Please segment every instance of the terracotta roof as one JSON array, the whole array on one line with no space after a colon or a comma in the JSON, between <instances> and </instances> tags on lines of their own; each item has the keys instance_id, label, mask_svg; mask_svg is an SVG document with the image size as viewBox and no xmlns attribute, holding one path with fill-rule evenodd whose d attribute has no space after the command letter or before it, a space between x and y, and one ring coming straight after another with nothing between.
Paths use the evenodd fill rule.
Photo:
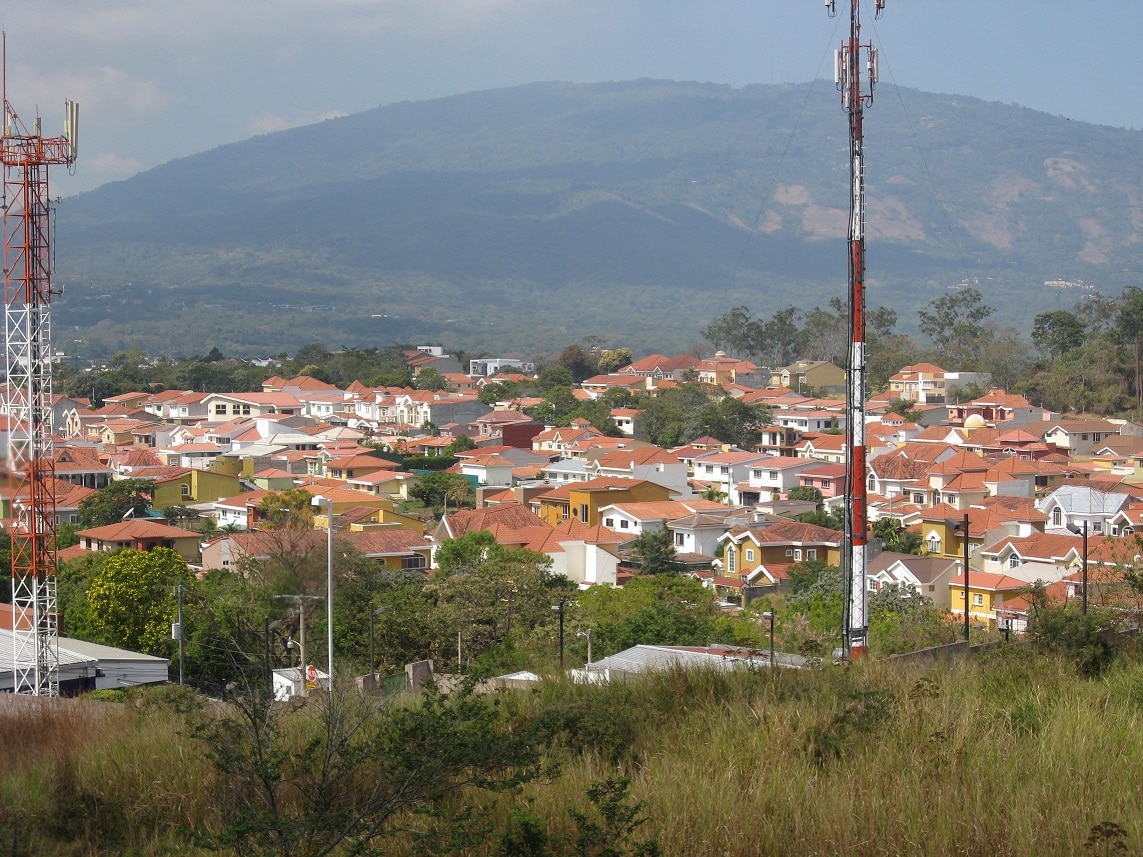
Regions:
<instances>
[{"instance_id":1,"label":"terracotta roof","mask_svg":"<svg viewBox=\"0 0 1143 857\"><path fill-rule=\"evenodd\" d=\"M148 520L136 519L128 519L114 524L77 531L79 538L89 538L109 542L130 541L136 539L193 539L197 540L202 537L199 533Z\"/></svg>"}]
</instances>

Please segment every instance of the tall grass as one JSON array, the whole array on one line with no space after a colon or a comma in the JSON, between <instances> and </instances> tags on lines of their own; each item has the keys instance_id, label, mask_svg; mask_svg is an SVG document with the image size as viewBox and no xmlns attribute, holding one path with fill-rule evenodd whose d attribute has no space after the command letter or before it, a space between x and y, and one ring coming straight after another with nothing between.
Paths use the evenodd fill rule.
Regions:
<instances>
[{"instance_id":1,"label":"tall grass","mask_svg":"<svg viewBox=\"0 0 1143 857\"><path fill-rule=\"evenodd\" d=\"M1143 813L1138 796L1143 777L1143 662L1124 658L1101 679L1079 679L1068 665L1012 647L979 662L921 670L871 660L843 669L741 673L670 671L625 684L588 688L548 682L537 693L505 693L502 712L518 728L537 728L560 764L561 776L529 783L518 795L471 795L492 829L505 829L512 805L527 806L556 837L575 833L568 809L586 809L589 784L621 773L631 778L631 795L646 803L641 837L655 836L667 855L746 857L756 855L1070 855L1081 853L1092 829L1106 821L1120 826L1129 852L1143 850ZM199 854L189 830L215 829L221 820L213 798L217 776L169 706L58 701L42 704L0 705L0 741L5 761L0 787L0 855ZM460 853L493 854L492 839ZM391 842L388 853L408 853L410 839Z\"/></svg>"},{"instance_id":2,"label":"tall grass","mask_svg":"<svg viewBox=\"0 0 1143 857\"><path fill-rule=\"evenodd\" d=\"M1133 847L1141 843L1137 785L1143 772L1143 667L1126 665L1099 682L1079 680L1059 663L1019 654L988 663L938 671L895 670L885 663L868 662L843 670L751 676L679 672L647 677L639 686L637 720L645 727L625 766L635 796L646 801L652 829L668 854L706 855L1077 854L1095 825L1111 820L1127 829ZM527 796L541 815L559 816L561 807L580 802L584 784L613 770L608 761L590 752L566 764L561 781L531 789Z\"/></svg>"},{"instance_id":3,"label":"tall grass","mask_svg":"<svg viewBox=\"0 0 1143 857\"><path fill-rule=\"evenodd\" d=\"M77 855L121 853L151 855L192 853L190 832L208 823L213 812L211 794L214 777L197 746L183 733L181 719L168 706L145 702L148 697L137 697L124 704L75 700L43 700L9 697L0 700L0 743L5 759L0 774L0 853L19 855Z\"/></svg>"}]
</instances>

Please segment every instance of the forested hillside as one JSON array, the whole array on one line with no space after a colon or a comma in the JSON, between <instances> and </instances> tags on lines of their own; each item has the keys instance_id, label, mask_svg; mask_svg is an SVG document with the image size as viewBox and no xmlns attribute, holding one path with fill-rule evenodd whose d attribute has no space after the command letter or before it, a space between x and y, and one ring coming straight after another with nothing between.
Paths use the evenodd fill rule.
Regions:
<instances>
[{"instance_id":1,"label":"forested hillside","mask_svg":"<svg viewBox=\"0 0 1143 857\"><path fill-rule=\"evenodd\" d=\"M151 353L200 354L214 344L234 354L274 353L314 341L361 347L416 340L448 341L470 349L531 349L593 335L641 350L680 350L701 342L701 326L736 304L764 314L793 303L808 308L844 292L848 166L845 116L829 83L746 88L639 80L603 85L541 84L387 107L214 149L62 202L56 227L57 331L64 350L101 357L136 345ZM883 87L867 120L870 302L896 308L902 329L910 333L919 308L967 279L981 289L1000 322L1031 330L1028 309L1070 308L1086 287L1045 287L1047 280L1076 281L1115 295L1139 268L1143 227L1141 133L1093 126L1006 105Z\"/></svg>"}]
</instances>

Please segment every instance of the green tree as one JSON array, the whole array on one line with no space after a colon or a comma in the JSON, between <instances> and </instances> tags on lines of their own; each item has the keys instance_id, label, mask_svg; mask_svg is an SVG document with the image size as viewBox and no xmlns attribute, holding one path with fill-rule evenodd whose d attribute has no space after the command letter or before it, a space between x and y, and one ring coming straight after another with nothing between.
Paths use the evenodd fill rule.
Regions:
<instances>
[{"instance_id":1,"label":"green tree","mask_svg":"<svg viewBox=\"0 0 1143 857\"><path fill-rule=\"evenodd\" d=\"M574 384L578 384L597 373L598 369L595 357L588 351L578 344L568 345L557 358L557 365L567 369Z\"/></svg>"},{"instance_id":2,"label":"green tree","mask_svg":"<svg viewBox=\"0 0 1143 857\"><path fill-rule=\"evenodd\" d=\"M901 553L919 554L923 547L923 541L920 534L908 530L895 518L881 518L872 524L872 536L881 539L885 550Z\"/></svg>"},{"instance_id":3,"label":"green tree","mask_svg":"<svg viewBox=\"0 0 1143 857\"><path fill-rule=\"evenodd\" d=\"M932 301L926 309L919 311L919 329L930 337L942 355L956 359L963 359L977 354L984 343L987 331L982 322L995 312L993 308L984 304L981 292L973 287L966 287Z\"/></svg>"},{"instance_id":4,"label":"green tree","mask_svg":"<svg viewBox=\"0 0 1143 857\"><path fill-rule=\"evenodd\" d=\"M81 500L78 506L79 528L86 529L109 525L130 517L145 517L151 505L153 486L152 481L141 479L123 479L114 481L107 486Z\"/></svg>"},{"instance_id":5,"label":"green tree","mask_svg":"<svg viewBox=\"0 0 1143 857\"><path fill-rule=\"evenodd\" d=\"M1083 322L1073 313L1062 310L1039 313L1035 316L1031 335L1032 341L1049 359L1054 360L1071 350L1080 347L1084 342L1087 333Z\"/></svg>"},{"instance_id":6,"label":"green tree","mask_svg":"<svg viewBox=\"0 0 1143 857\"><path fill-rule=\"evenodd\" d=\"M611 373L618 369L628 365L632 362L633 358L631 350L625 347L620 347L613 349L606 349L601 352L599 358L597 368L600 373Z\"/></svg>"},{"instance_id":7,"label":"green tree","mask_svg":"<svg viewBox=\"0 0 1143 857\"><path fill-rule=\"evenodd\" d=\"M575 618L575 627L593 629L593 657L598 658L638 644L663 645L704 645L710 641L717 612L713 593L700 582L689 577L672 575L636 576L621 588L597 586L578 595L578 608Z\"/></svg>"},{"instance_id":8,"label":"green tree","mask_svg":"<svg viewBox=\"0 0 1143 857\"><path fill-rule=\"evenodd\" d=\"M661 574L674 575L682 572L684 566L677 560L672 531L664 527L654 530L645 530L633 541L631 547L633 558L643 574L656 575Z\"/></svg>"},{"instance_id":9,"label":"green tree","mask_svg":"<svg viewBox=\"0 0 1143 857\"><path fill-rule=\"evenodd\" d=\"M276 530L310 531L314 526L314 517L313 494L303 488L293 488L278 492L270 492L263 497L258 506L258 512L262 529Z\"/></svg>"},{"instance_id":10,"label":"green tree","mask_svg":"<svg viewBox=\"0 0 1143 857\"><path fill-rule=\"evenodd\" d=\"M418 372L413 379L417 389L435 391L443 391L449 389L448 381L440 371L432 367L428 367Z\"/></svg>"},{"instance_id":11,"label":"green tree","mask_svg":"<svg viewBox=\"0 0 1143 857\"><path fill-rule=\"evenodd\" d=\"M764 337L764 321L751 315L748 307L739 305L734 307L722 315L716 318L701 331L703 337L715 347L746 357L759 358L762 353Z\"/></svg>"},{"instance_id":12,"label":"green tree","mask_svg":"<svg viewBox=\"0 0 1143 857\"><path fill-rule=\"evenodd\" d=\"M123 550L107 557L87 588L91 627L98 637L97 642L157 656L168 656L171 649L170 626L176 617L175 585L188 585L192 578L186 563L177 553L167 548L158 548L145 552Z\"/></svg>"},{"instance_id":13,"label":"green tree","mask_svg":"<svg viewBox=\"0 0 1143 857\"><path fill-rule=\"evenodd\" d=\"M1136 411L1143 411L1143 290L1135 287L1127 287L1122 294L1116 320L1116 333L1121 342L1125 344L1129 352L1133 378L1133 391Z\"/></svg>"},{"instance_id":14,"label":"green tree","mask_svg":"<svg viewBox=\"0 0 1143 857\"><path fill-rule=\"evenodd\" d=\"M474 493L472 485L467 478L460 474L443 471L434 471L420 476L409 490L410 495L419 500L427 506L447 512L449 504L456 508L470 501Z\"/></svg>"},{"instance_id":15,"label":"green tree","mask_svg":"<svg viewBox=\"0 0 1143 857\"><path fill-rule=\"evenodd\" d=\"M808 501L818 503L822 502L823 496L820 489L810 486L797 486L789 490L787 497L791 500Z\"/></svg>"}]
</instances>

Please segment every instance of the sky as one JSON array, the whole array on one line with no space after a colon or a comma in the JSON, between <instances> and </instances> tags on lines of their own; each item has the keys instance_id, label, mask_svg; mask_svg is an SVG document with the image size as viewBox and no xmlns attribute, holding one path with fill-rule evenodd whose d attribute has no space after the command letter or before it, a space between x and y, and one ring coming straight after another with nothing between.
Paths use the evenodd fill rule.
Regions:
<instances>
[{"instance_id":1,"label":"sky","mask_svg":"<svg viewBox=\"0 0 1143 857\"><path fill-rule=\"evenodd\" d=\"M51 176L52 194L65 197L225 143L394 103L549 80L592 82L656 78L730 84L797 83L832 76L832 52L848 31L849 0L837 0L838 16L830 20L820 0L330 0L55 0L7 4L0 23L7 35L6 97L27 125L38 111L47 137L62 134L64 98L81 102L80 148L74 176L57 167ZM881 50L880 98L892 85L1011 103L1080 121L1129 128L1143 128L1143 54L1136 43L1143 30L1143 3L1063 0L888 0L883 18L874 21L872 1L862 4L863 37Z\"/></svg>"}]
</instances>

